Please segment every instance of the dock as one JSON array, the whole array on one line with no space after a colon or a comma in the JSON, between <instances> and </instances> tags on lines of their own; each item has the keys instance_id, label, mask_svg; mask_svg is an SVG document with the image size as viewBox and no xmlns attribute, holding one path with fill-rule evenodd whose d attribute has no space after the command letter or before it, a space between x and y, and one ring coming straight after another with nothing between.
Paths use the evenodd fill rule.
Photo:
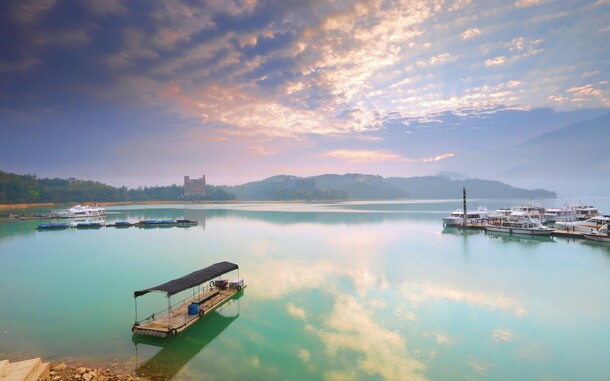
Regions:
<instances>
[{"instance_id":1,"label":"dock","mask_svg":"<svg viewBox=\"0 0 610 381\"><path fill-rule=\"evenodd\" d=\"M555 230L549 234L552 237L556 237L576 239L585 239L584 234L580 232L561 230ZM466 226L456 226L456 228L462 230L466 230L485 231L487 224L481 223L474 224L470 224Z\"/></svg>"}]
</instances>

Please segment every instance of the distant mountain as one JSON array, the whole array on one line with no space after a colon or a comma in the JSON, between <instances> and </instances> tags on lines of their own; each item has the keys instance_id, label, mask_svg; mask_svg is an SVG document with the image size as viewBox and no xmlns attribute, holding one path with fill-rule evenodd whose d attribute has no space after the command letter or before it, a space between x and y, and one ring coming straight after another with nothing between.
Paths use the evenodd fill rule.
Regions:
<instances>
[{"instance_id":1,"label":"distant mountain","mask_svg":"<svg viewBox=\"0 0 610 381\"><path fill-rule=\"evenodd\" d=\"M492 150L475 150L458 154L440 165L444 171L458 171L466 169L471 173L476 173L487 178L495 179L516 184L535 184L556 189L563 192L581 192L594 191L597 186L598 191L590 194L608 194L610 167L610 113L598 118L572 124L568 126L542 135L520 144Z\"/></svg>"},{"instance_id":2,"label":"distant mountain","mask_svg":"<svg viewBox=\"0 0 610 381\"><path fill-rule=\"evenodd\" d=\"M335 199L359 199L378 200L401 199L411 198L416 199L432 199L459 198L462 194L462 187L466 187L471 198L556 198L555 192L539 189L531 190L516 188L498 181L476 179L456 180L441 176L436 176L401 178L400 177L386 178L377 175L357 174L335 175L334 173L304 178L315 181L315 191L306 187L301 189L288 186L290 179L304 179L293 176L276 176L260 181L224 188L229 192L235 194L237 199L244 200Z\"/></svg>"}]
</instances>

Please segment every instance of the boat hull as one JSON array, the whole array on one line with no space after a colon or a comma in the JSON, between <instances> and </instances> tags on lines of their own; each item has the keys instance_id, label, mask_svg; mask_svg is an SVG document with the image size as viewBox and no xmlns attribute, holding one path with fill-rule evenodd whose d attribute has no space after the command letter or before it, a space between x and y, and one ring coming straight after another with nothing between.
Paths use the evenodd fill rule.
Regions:
<instances>
[{"instance_id":1,"label":"boat hull","mask_svg":"<svg viewBox=\"0 0 610 381\"><path fill-rule=\"evenodd\" d=\"M550 236L553 231L552 229L533 229L514 227L493 226L489 226L485 228L487 232L502 233L513 235L514 234L520 235L539 236Z\"/></svg>"},{"instance_id":2,"label":"boat hull","mask_svg":"<svg viewBox=\"0 0 610 381\"><path fill-rule=\"evenodd\" d=\"M599 242L603 242L610 243L610 236L597 234L590 234L587 233L583 234L583 236L588 239Z\"/></svg>"}]
</instances>

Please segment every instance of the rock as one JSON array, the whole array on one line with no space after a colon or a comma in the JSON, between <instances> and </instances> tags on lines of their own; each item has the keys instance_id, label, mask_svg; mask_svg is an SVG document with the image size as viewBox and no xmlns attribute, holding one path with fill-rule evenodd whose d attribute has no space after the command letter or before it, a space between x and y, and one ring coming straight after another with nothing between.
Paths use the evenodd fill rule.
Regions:
<instances>
[{"instance_id":1,"label":"rock","mask_svg":"<svg viewBox=\"0 0 610 381\"><path fill-rule=\"evenodd\" d=\"M89 373L84 373L86 374L83 374L82 378L86 381L90 381L95 377Z\"/></svg>"},{"instance_id":2,"label":"rock","mask_svg":"<svg viewBox=\"0 0 610 381\"><path fill-rule=\"evenodd\" d=\"M78 373L82 375L83 374L87 372L85 371L87 371L85 367L79 367L77 370Z\"/></svg>"},{"instance_id":3,"label":"rock","mask_svg":"<svg viewBox=\"0 0 610 381\"><path fill-rule=\"evenodd\" d=\"M51 368L55 371L59 371L64 369L68 366L64 363L61 363L56 365Z\"/></svg>"}]
</instances>

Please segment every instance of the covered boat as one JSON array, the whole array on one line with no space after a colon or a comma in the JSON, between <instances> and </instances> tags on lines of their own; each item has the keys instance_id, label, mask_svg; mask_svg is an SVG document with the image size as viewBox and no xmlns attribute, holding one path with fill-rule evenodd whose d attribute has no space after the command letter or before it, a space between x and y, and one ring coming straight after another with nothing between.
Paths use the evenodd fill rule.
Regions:
<instances>
[{"instance_id":1,"label":"covered boat","mask_svg":"<svg viewBox=\"0 0 610 381\"><path fill-rule=\"evenodd\" d=\"M149 335L163 337L172 337L188 328L200 318L215 310L231 298L245 286L243 279L239 278L239 265L224 261L210 266L192 273L157 286L134 292L134 296L136 304L136 319L131 331L135 334ZM138 321L137 304L137 298L151 292L165 293L167 300L167 309L153 314ZM192 294L172 305L171 296L192 288ZM231 282L227 279L223 279L223 275L230 273L237 271L237 279Z\"/></svg>"}]
</instances>

